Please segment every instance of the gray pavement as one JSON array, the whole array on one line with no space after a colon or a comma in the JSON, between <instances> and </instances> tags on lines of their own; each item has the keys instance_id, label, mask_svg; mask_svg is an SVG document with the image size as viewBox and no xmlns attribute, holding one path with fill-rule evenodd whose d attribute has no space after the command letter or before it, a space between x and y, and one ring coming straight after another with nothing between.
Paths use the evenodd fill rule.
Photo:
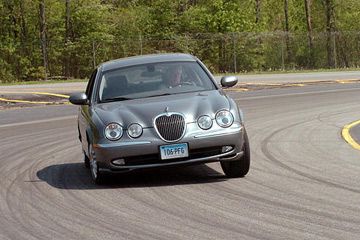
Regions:
<instances>
[{"instance_id":1,"label":"gray pavement","mask_svg":"<svg viewBox=\"0 0 360 240\"><path fill-rule=\"evenodd\" d=\"M230 92L244 111L252 152L252 165L249 175L240 179L226 179L217 163L200 166L134 173L112 178L113 183L105 186L95 186L91 181L89 171L83 167L80 146L77 137L75 115L77 111L73 106L40 107L33 111L24 109L0 111L0 239L9 240L28 239L225 239L360 239L360 174L360 161L359 152L350 147L341 137L342 126L359 119L359 86L348 84L335 84L294 88L274 89L240 93Z\"/></svg>"},{"instance_id":2,"label":"gray pavement","mask_svg":"<svg viewBox=\"0 0 360 240\"><path fill-rule=\"evenodd\" d=\"M360 80L360 71L341 71L339 72L329 72L295 73L291 73L269 74L265 74L243 75L239 75L239 82L258 83L273 83L277 84L286 83L311 82L324 81L329 81L352 80Z\"/></svg>"},{"instance_id":3,"label":"gray pavement","mask_svg":"<svg viewBox=\"0 0 360 240\"><path fill-rule=\"evenodd\" d=\"M271 84L304 83L330 81L330 82L352 80L360 80L360 71L343 71L339 72L327 72L305 73L293 73L271 74L252 74L254 75L243 74L237 75L239 79L239 85L247 83L252 84ZM86 82L73 82L71 83L46 84L24 85L4 86L0 86L0 94L4 92L9 92L13 91L18 92L41 92L60 93L64 93L84 91L86 87ZM221 76L215 76L216 80L220 81Z\"/></svg>"}]
</instances>

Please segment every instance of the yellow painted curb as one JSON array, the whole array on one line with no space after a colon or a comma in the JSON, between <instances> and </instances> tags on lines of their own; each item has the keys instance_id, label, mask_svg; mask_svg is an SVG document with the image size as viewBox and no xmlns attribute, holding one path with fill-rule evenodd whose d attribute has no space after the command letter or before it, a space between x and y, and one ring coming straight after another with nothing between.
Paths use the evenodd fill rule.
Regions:
<instances>
[{"instance_id":1,"label":"yellow painted curb","mask_svg":"<svg viewBox=\"0 0 360 240\"><path fill-rule=\"evenodd\" d=\"M306 84L302 83L297 83L293 84L288 84L284 86L289 86L292 87L290 86L301 87L306 86Z\"/></svg>"},{"instance_id":2,"label":"yellow painted curb","mask_svg":"<svg viewBox=\"0 0 360 240\"><path fill-rule=\"evenodd\" d=\"M264 82L258 83L252 83L248 82L242 83L240 84L249 85L268 86L296 86L301 87L309 85L317 84L318 83L322 84L323 83L339 83L343 84L359 82L360 80L360 79L346 79L340 80L341 79L332 81L328 80L309 80L305 82L297 82L293 83L289 82L283 83L268 83Z\"/></svg>"},{"instance_id":3,"label":"yellow painted curb","mask_svg":"<svg viewBox=\"0 0 360 240\"><path fill-rule=\"evenodd\" d=\"M58 97L65 98L69 98L69 96L68 95L52 93L42 92L18 92L8 91L10 92L5 91L1 93L16 94L27 94L38 95L42 95ZM40 101L36 101L22 100L12 99L0 98L0 101L6 102L19 103L39 104L59 104L56 102ZM64 103L60 103L63 104L71 104L66 102Z\"/></svg>"},{"instance_id":4,"label":"yellow painted curb","mask_svg":"<svg viewBox=\"0 0 360 240\"><path fill-rule=\"evenodd\" d=\"M52 93L44 92L23 92L7 91L0 91L0 93L17 94L25 94L42 95L52 96L64 98L69 98L69 96L68 95Z\"/></svg>"},{"instance_id":5,"label":"yellow painted curb","mask_svg":"<svg viewBox=\"0 0 360 240\"><path fill-rule=\"evenodd\" d=\"M344 127L342 130L342 136L345 140L347 142L355 149L360 150L360 144L355 141L352 137L350 133L350 129L355 126L359 124L360 124L360 120L353 122L345 126Z\"/></svg>"},{"instance_id":6,"label":"yellow painted curb","mask_svg":"<svg viewBox=\"0 0 360 240\"><path fill-rule=\"evenodd\" d=\"M263 86L261 85L270 86L281 86L285 84L283 83L252 83L246 82L241 84L250 85L258 85Z\"/></svg>"},{"instance_id":7,"label":"yellow painted curb","mask_svg":"<svg viewBox=\"0 0 360 240\"><path fill-rule=\"evenodd\" d=\"M246 88L235 88L230 90L238 92L245 92L250 90Z\"/></svg>"},{"instance_id":8,"label":"yellow painted curb","mask_svg":"<svg viewBox=\"0 0 360 240\"><path fill-rule=\"evenodd\" d=\"M360 80L358 79L348 79L344 80L336 80L335 82L343 84L352 83Z\"/></svg>"},{"instance_id":9,"label":"yellow painted curb","mask_svg":"<svg viewBox=\"0 0 360 240\"><path fill-rule=\"evenodd\" d=\"M57 97L68 98L71 96L66 95L53 93L41 92L32 92L32 94L43 95L53 96Z\"/></svg>"},{"instance_id":10,"label":"yellow painted curb","mask_svg":"<svg viewBox=\"0 0 360 240\"><path fill-rule=\"evenodd\" d=\"M37 101L33 101L23 100L10 99L0 98L0 101L7 102L17 103L21 103L38 104L60 104L56 102ZM65 103L60 103L62 104L71 104L67 102L63 102Z\"/></svg>"},{"instance_id":11,"label":"yellow painted curb","mask_svg":"<svg viewBox=\"0 0 360 240\"><path fill-rule=\"evenodd\" d=\"M245 92L250 90L246 88L230 88L228 89L224 89L225 91L230 92L235 92L233 91L238 92Z\"/></svg>"}]
</instances>

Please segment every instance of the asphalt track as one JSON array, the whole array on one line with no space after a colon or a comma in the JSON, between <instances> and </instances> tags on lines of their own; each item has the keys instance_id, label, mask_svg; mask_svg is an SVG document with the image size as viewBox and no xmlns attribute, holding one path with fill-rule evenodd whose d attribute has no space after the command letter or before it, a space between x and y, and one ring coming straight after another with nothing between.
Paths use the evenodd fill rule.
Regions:
<instances>
[{"instance_id":1,"label":"asphalt track","mask_svg":"<svg viewBox=\"0 0 360 240\"><path fill-rule=\"evenodd\" d=\"M91 181L89 172L83 167L80 147L76 133L76 106L49 106L0 111L0 239L197 239L360 239L360 153L345 142L340 135L343 126L360 118L360 84L310 85L302 88L269 89L250 92L230 92L244 111L252 152L252 165L248 176L241 179L226 179L218 163L201 166L141 172L112 178L113 183L103 186L95 186Z\"/></svg>"}]
</instances>

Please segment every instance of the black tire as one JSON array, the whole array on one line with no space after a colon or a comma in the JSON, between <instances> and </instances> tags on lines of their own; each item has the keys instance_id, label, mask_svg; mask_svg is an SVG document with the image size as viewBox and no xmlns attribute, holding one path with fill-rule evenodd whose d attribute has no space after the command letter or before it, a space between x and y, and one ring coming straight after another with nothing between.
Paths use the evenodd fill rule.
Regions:
<instances>
[{"instance_id":1,"label":"black tire","mask_svg":"<svg viewBox=\"0 0 360 240\"><path fill-rule=\"evenodd\" d=\"M88 168L89 170L90 166L90 161L88 157L84 151L83 153L84 160L84 164L85 168Z\"/></svg>"},{"instance_id":2,"label":"black tire","mask_svg":"<svg viewBox=\"0 0 360 240\"><path fill-rule=\"evenodd\" d=\"M227 161L221 162L221 166L226 176L230 178L244 177L248 172L250 167L250 147L248 138L246 130L245 129L244 136L244 141L243 148L244 154L239 160L231 161Z\"/></svg>"},{"instance_id":3,"label":"black tire","mask_svg":"<svg viewBox=\"0 0 360 240\"><path fill-rule=\"evenodd\" d=\"M90 143L89 148L89 166L92 179L96 185L97 184L100 185L104 183L105 181L105 174L100 171L97 163L95 153L92 148L92 146Z\"/></svg>"}]
</instances>

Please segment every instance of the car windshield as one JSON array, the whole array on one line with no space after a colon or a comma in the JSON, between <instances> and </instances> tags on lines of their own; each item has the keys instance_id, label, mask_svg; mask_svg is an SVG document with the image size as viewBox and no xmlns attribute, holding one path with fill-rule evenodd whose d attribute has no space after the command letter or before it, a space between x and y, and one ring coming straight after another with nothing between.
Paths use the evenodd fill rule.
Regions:
<instances>
[{"instance_id":1,"label":"car windshield","mask_svg":"<svg viewBox=\"0 0 360 240\"><path fill-rule=\"evenodd\" d=\"M121 68L105 72L102 76L99 91L99 96L100 102L119 101L133 99L168 95L191 92L211 90L215 89L215 85L201 66L196 62L163 62L161 63L154 63Z\"/></svg>"}]
</instances>

